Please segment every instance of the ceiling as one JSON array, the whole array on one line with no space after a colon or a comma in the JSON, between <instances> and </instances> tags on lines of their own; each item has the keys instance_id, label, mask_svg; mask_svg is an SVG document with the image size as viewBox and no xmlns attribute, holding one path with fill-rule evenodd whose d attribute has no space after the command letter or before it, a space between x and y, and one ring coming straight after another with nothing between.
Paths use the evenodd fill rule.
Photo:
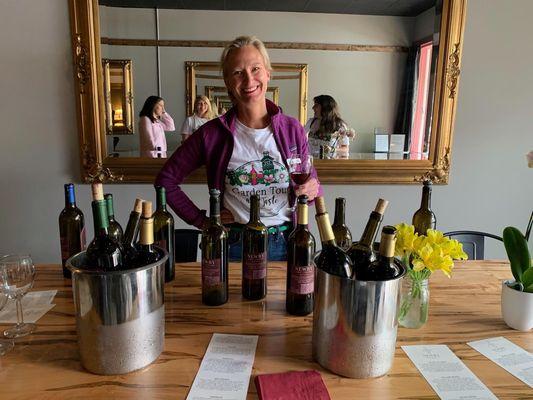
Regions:
<instances>
[{"instance_id":1,"label":"ceiling","mask_svg":"<svg viewBox=\"0 0 533 400\"><path fill-rule=\"evenodd\" d=\"M99 0L100 5L119 7L154 8L167 9L219 10L246 11L273 11L319 13L350 14L375 15L402 16L416 16L434 6L437 0L308 0Z\"/></svg>"}]
</instances>

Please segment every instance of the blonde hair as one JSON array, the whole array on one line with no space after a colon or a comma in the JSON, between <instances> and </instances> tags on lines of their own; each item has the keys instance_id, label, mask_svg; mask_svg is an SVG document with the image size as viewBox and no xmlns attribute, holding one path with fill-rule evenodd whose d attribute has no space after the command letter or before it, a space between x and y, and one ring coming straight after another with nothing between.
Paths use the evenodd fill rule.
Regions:
<instances>
[{"instance_id":1,"label":"blonde hair","mask_svg":"<svg viewBox=\"0 0 533 400\"><path fill-rule=\"evenodd\" d=\"M237 49L247 46L254 46L258 50L262 57L266 68L269 72L272 70L269 56L266 48L263 42L255 36L239 36L233 40L230 44L226 46L222 53L220 61L222 72L225 79L226 77L227 59L231 52Z\"/></svg>"},{"instance_id":2,"label":"blonde hair","mask_svg":"<svg viewBox=\"0 0 533 400\"><path fill-rule=\"evenodd\" d=\"M196 111L197 105L199 101L204 101L207 105L207 111L204 116L204 118L210 120L214 118L216 116L214 112L212 107L211 102L207 96L203 95L199 95L195 98L194 107L194 113L196 113Z\"/></svg>"}]
</instances>

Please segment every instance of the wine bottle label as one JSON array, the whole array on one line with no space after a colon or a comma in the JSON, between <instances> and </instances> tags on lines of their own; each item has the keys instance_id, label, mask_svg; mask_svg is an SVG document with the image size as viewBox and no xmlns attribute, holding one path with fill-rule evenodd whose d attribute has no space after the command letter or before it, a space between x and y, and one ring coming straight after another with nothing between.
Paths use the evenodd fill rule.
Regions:
<instances>
[{"instance_id":1,"label":"wine bottle label","mask_svg":"<svg viewBox=\"0 0 533 400\"><path fill-rule=\"evenodd\" d=\"M258 254L244 254L243 271L243 275L245 279L263 279L266 277L267 269L267 261L266 252Z\"/></svg>"},{"instance_id":2,"label":"wine bottle label","mask_svg":"<svg viewBox=\"0 0 533 400\"><path fill-rule=\"evenodd\" d=\"M295 294L304 295L308 294L313 293L314 289L314 268L311 264L311 266L296 266L292 268L291 274L290 291Z\"/></svg>"},{"instance_id":3,"label":"wine bottle label","mask_svg":"<svg viewBox=\"0 0 533 400\"><path fill-rule=\"evenodd\" d=\"M213 259L206 259L202 258L202 287L209 287L218 285L221 281L221 258Z\"/></svg>"}]
</instances>

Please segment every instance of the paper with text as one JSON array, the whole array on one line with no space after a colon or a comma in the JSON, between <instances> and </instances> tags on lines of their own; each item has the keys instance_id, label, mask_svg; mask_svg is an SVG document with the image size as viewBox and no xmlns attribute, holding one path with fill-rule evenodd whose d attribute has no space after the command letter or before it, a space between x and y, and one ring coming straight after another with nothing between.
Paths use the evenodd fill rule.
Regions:
<instances>
[{"instance_id":1,"label":"paper with text","mask_svg":"<svg viewBox=\"0 0 533 400\"><path fill-rule=\"evenodd\" d=\"M245 400L247 393L258 339L257 335L242 335L220 334L214 333L186 400L208 400L212 399L223 400Z\"/></svg>"},{"instance_id":2,"label":"paper with text","mask_svg":"<svg viewBox=\"0 0 533 400\"><path fill-rule=\"evenodd\" d=\"M51 303L57 293L57 290L49 290L47 291L38 291L28 292L21 300L22 305L24 322L30 323L34 323L47 313L50 310L56 305ZM17 313L15 300L10 300L0 312L0 323L7 324L17 323Z\"/></svg>"},{"instance_id":3,"label":"paper with text","mask_svg":"<svg viewBox=\"0 0 533 400\"><path fill-rule=\"evenodd\" d=\"M401 347L424 377L442 400L497 400L497 398L465 365L446 345L414 345Z\"/></svg>"},{"instance_id":4,"label":"paper with text","mask_svg":"<svg viewBox=\"0 0 533 400\"><path fill-rule=\"evenodd\" d=\"M486 357L522 381L529 386L533 388L533 355L504 337L497 337L477 341L469 342L467 344Z\"/></svg>"}]
</instances>

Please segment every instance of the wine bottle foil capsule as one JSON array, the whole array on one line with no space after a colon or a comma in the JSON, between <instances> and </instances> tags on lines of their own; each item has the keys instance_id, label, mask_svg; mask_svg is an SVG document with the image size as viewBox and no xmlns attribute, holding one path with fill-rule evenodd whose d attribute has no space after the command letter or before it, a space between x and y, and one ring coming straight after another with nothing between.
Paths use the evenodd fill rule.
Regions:
<instances>
[{"instance_id":1,"label":"wine bottle foil capsule","mask_svg":"<svg viewBox=\"0 0 533 400\"><path fill-rule=\"evenodd\" d=\"M386 374L392 366L396 346L397 326L397 316L399 305L401 284L405 271L395 279L386 281L361 281L339 277L317 268L315 282L312 343L313 357L320 365L336 374L352 378L365 378L378 377Z\"/></svg>"},{"instance_id":2,"label":"wine bottle foil capsule","mask_svg":"<svg viewBox=\"0 0 533 400\"><path fill-rule=\"evenodd\" d=\"M129 270L105 272L99 272L82 269L86 262L85 251L68 259L66 264L72 273L72 285L76 316L76 325L81 362L85 369L93 373L103 375L123 374L143 368L157 359L163 350L165 329L164 312L164 280L165 274L164 265L169 255L164 250L157 248L162 257L158 262Z\"/></svg>"}]
</instances>

